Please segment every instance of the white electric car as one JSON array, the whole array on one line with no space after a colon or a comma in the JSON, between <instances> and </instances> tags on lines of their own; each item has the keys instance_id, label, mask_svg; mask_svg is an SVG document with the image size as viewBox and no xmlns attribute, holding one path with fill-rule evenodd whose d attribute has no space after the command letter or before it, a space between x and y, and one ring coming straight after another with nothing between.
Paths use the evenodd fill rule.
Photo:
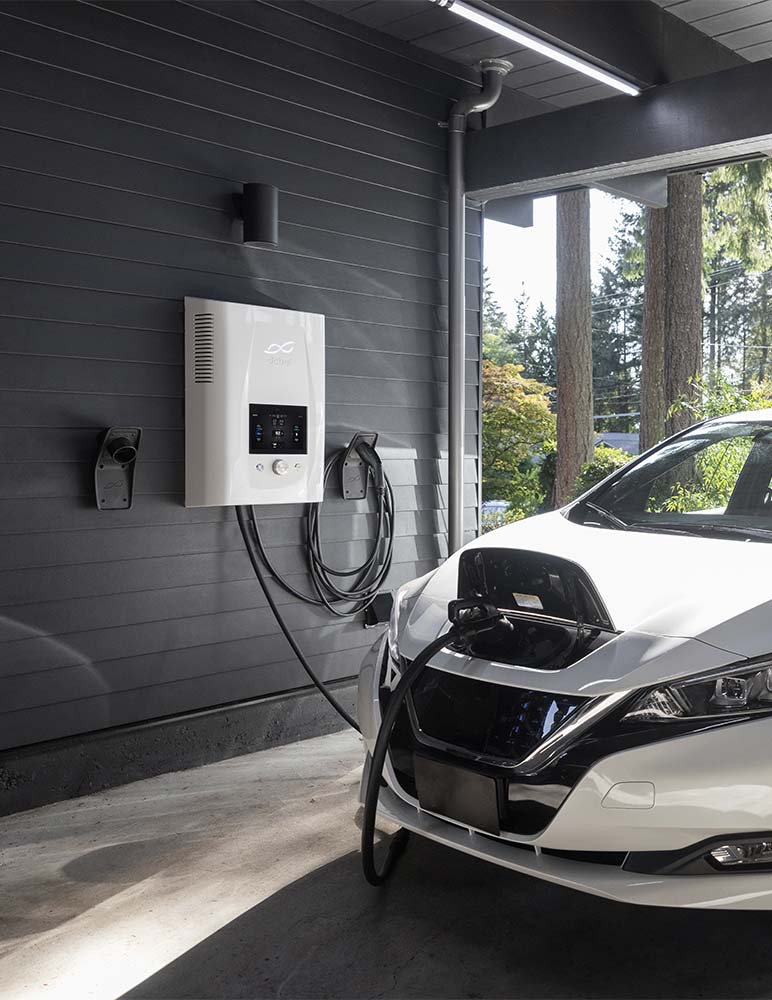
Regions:
<instances>
[{"instance_id":1,"label":"white electric car","mask_svg":"<svg viewBox=\"0 0 772 1000\"><path fill-rule=\"evenodd\" d=\"M405 665L448 627L448 601L482 596L502 610L502 623L461 649L450 645L434 656L405 701L391 738L378 814L432 840L516 871L613 899L653 905L772 909L772 540L772 410L722 416L696 425L633 461L578 500L558 511L521 521L478 538L431 573L397 591L389 632L369 653L359 677L359 717L368 751L372 752L381 714Z\"/></svg>"}]
</instances>

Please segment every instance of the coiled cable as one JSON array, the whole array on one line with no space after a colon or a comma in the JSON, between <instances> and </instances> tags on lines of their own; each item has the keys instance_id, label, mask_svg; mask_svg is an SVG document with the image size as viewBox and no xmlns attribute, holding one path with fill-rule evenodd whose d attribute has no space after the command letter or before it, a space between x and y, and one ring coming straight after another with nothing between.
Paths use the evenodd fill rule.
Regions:
<instances>
[{"instance_id":1,"label":"coiled cable","mask_svg":"<svg viewBox=\"0 0 772 1000\"><path fill-rule=\"evenodd\" d=\"M328 564L323 553L319 512L321 504L309 504L306 513L306 548L309 574L316 596L301 592L284 579L270 559L261 536L259 524L254 507L249 510L260 557L278 586L297 599L317 607L323 606L335 616L346 618L363 611L373 602L383 587L392 564L394 543L394 498L392 486L382 466L380 458L371 446L360 442L358 449L368 468L368 474L375 488L376 498L376 529L371 549L362 564L352 567L336 567ZM341 449L327 461L324 472L324 483L327 488L332 473L343 460L347 449ZM348 587L342 581L353 579Z\"/></svg>"}]
</instances>

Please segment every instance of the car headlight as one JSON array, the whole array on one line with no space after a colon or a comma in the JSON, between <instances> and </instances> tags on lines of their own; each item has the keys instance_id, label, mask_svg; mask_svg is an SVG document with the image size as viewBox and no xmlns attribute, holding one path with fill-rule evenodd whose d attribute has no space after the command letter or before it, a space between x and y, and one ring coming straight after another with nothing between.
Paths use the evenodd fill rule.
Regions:
<instances>
[{"instance_id":1,"label":"car headlight","mask_svg":"<svg viewBox=\"0 0 772 1000\"><path fill-rule=\"evenodd\" d=\"M634 702L622 721L666 722L705 718L710 719L757 713L772 712L772 660L768 659L751 666L747 665L706 677L668 684L646 691Z\"/></svg>"},{"instance_id":2,"label":"car headlight","mask_svg":"<svg viewBox=\"0 0 772 1000\"><path fill-rule=\"evenodd\" d=\"M419 596L435 571L433 570L423 576L410 581L401 586L394 595L388 630L388 648L391 661L397 666L401 665L398 642L401 615L415 598Z\"/></svg>"},{"instance_id":3,"label":"car headlight","mask_svg":"<svg viewBox=\"0 0 772 1000\"><path fill-rule=\"evenodd\" d=\"M388 629L388 648L390 658L395 665L399 666L400 662L398 642L400 615L403 608L411 591L411 584L405 584L397 590L394 596Z\"/></svg>"}]
</instances>

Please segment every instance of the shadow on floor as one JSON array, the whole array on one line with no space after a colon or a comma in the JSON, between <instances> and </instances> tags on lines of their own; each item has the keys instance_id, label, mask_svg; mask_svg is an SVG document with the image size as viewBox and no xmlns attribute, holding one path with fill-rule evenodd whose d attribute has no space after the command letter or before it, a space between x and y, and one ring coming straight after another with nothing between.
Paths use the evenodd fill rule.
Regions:
<instances>
[{"instance_id":1,"label":"shadow on floor","mask_svg":"<svg viewBox=\"0 0 772 1000\"><path fill-rule=\"evenodd\" d=\"M180 834L142 840L126 841L86 851L62 865L44 872L32 871L26 879L7 881L4 885L5 894L0 900L0 957L21 941L54 929L101 904L127 887L138 883L167 868L173 862L177 864L196 849L196 841L192 835Z\"/></svg>"},{"instance_id":2,"label":"shadow on floor","mask_svg":"<svg viewBox=\"0 0 772 1000\"><path fill-rule=\"evenodd\" d=\"M358 854L350 854L304 877L239 917L127 994L123 1000L181 1000L185 998L374 998L378 997L465 998L535 998L772 997L769 945L772 914L673 910L627 906L591 897L498 868L413 837L388 887L377 891L363 882Z\"/></svg>"},{"instance_id":3,"label":"shadow on floor","mask_svg":"<svg viewBox=\"0 0 772 1000\"><path fill-rule=\"evenodd\" d=\"M171 857L176 863L184 856L182 852L193 839L190 835L173 835L145 840L123 842L89 851L66 863L61 871L70 882L123 886L135 884L168 867Z\"/></svg>"}]
</instances>

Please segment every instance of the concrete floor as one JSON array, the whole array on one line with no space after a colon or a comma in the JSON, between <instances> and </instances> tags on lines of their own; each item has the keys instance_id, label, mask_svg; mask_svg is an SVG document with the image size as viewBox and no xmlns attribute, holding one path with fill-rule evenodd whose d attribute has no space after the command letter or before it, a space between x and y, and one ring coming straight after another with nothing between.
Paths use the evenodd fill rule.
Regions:
<instances>
[{"instance_id":1,"label":"concrete floor","mask_svg":"<svg viewBox=\"0 0 772 1000\"><path fill-rule=\"evenodd\" d=\"M368 887L361 877L353 819L361 753L357 738L347 732L166 776L0 820L0 996L5 1000L27 997L116 998L410 997L443 998L508 997L772 997L772 970L768 957L772 915L638 909L585 896L486 865L413 838L391 884L381 891Z\"/></svg>"}]
</instances>

